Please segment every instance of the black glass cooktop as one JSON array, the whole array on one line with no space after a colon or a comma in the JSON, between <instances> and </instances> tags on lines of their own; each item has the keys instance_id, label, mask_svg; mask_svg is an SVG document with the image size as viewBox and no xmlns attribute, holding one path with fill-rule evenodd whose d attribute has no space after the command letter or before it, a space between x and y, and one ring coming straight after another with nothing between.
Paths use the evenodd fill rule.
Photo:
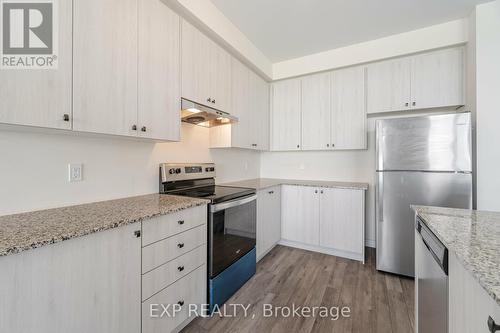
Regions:
<instances>
[{"instance_id":1,"label":"black glass cooktop","mask_svg":"<svg viewBox=\"0 0 500 333\"><path fill-rule=\"evenodd\" d=\"M218 203L235 199L241 197L242 197L257 193L255 189L238 187L224 186L211 185L201 187L191 188L174 191L169 191L168 194L201 198L207 199L214 203Z\"/></svg>"}]
</instances>

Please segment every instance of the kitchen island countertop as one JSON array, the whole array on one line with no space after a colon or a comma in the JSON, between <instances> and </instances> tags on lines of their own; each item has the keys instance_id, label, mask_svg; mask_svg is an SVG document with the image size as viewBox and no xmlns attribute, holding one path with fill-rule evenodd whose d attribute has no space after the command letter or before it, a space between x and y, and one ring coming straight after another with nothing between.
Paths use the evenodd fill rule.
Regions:
<instances>
[{"instance_id":1,"label":"kitchen island countertop","mask_svg":"<svg viewBox=\"0 0 500 333\"><path fill-rule=\"evenodd\" d=\"M455 253L456 257L495 301L500 306L500 212L492 212L461 209L421 206L412 206L415 212L447 248L451 252Z\"/></svg>"}]
</instances>

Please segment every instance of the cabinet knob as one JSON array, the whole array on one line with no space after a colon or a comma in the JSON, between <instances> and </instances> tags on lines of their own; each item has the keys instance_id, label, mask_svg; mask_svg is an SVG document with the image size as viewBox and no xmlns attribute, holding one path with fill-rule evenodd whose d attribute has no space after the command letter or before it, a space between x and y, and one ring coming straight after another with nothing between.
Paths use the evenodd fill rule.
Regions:
<instances>
[{"instance_id":1,"label":"cabinet knob","mask_svg":"<svg viewBox=\"0 0 500 333\"><path fill-rule=\"evenodd\" d=\"M178 248L183 248L184 247L184 243L179 243L177 244Z\"/></svg>"},{"instance_id":2,"label":"cabinet knob","mask_svg":"<svg viewBox=\"0 0 500 333\"><path fill-rule=\"evenodd\" d=\"M318 192L318 190L315 190L316 195Z\"/></svg>"},{"instance_id":3,"label":"cabinet knob","mask_svg":"<svg viewBox=\"0 0 500 333\"><path fill-rule=\"evenodd\" d=\"M500 331L500 325L496 324L492 317L490 316L489 315L487 323L489 331L489 332L494 333L498 331Z\"/></svg>"},{"instance_id":4,"label":"cabinet knob","mask_svg":"<svg viewBox=\"0 0 500 333\"><path fill-rule=\"evenodd\" d=\"M63 121L68 122L69 122L70 119L69 114L64 114L63 117Z\"/></svg>"},{"instance_id":5,"label":"cabinet knob","mask_svg":"<svg viewBox=\"0 0 500 333\"><path fill-rule=\"evenodd\" d=\"M336 145L332 143L331 146L334 147Z\"/></svg>"},{"instance_id":6,"label":"cabinet knob","mask_svg":"<svg viewBox=\"0 0 500 333\"><path fill-rule=\"evenodd\" d=\"M416 106L416 102L415 101L411 103L413 104L411 105Z\"/></svg>"},{"instance_id":7,"label":"cabinet knob","mask_svg":"<svg viewBox=\"0 0 500 333\"><path fill-rule=\"evenodd\" d=\"M274 193L274 191L270 191L267 193L272 194Z\"/></svg>"},{"instance_id":8,"label":"cabinet knob","mask_svg":"<svg viewBox=\"0 0 500 333\"><path fill-rule=\"evenodd\" d=\"M214 99L213 98L212 103L215 104L216 100Z\"/></svg>"},{"instance_id":9,"label":"cabinet knob","mask_svg":"<svg viewBox=\"0 0 500 333\"><path fill-rule=\"evenodd\" d=\"M179 266L178 268L179 272L182 272L184 270L184 266Z\"/></svg>"},{"instance_id":10,"label":"cabinet knob","mask_svg":"<svg viewBox=\"0 0 500 333\"><path fill-rule=\"evenodd\" d=\"M179 220L178 223L180 225L182 225L186 222L183 220Z\"/></svg>"},{"instance_id":11,"label":"cabinet knob","mask_svg":"<svg viewBox=\"0 0 500 333\"><path fill-rule=\"evenodd\" d=\"M184 305L184 301L182 300L180 301L179 301L176 303L180 306L183 306Z\"/></svg>"},{"instance_id":12,"label":"cabinet knob","mask_svg":"<svg viewBox=\"0 0 500 333\"><path fill-rule=\"evenodd\" d=\"M300 145L297 145L297 148L300 148Z\"/></svg>"},{"instance_id":13,"label":"cabinet knob","mask_svg":"<svg viewBox=\"0 0 500 333\"><path fill-rule=\"evenodd\" d=\"M207 98L207 102L211 102L212 101L211 98Z\"/></svg>"},{"instance_id":14,"label":"cabinet knob","mask_svg":"<svg viewBox=\"0 0 500 333\"><path fill-rule=\"evenodd\" d=\"M325 192L322 190L319 192L322 194Z\"/></svg>"},{"instance_id":15,"label":"cabinet knob","mask_svg":"<svg viewBox=\"0 0 500 333\"><path fill-rule=\"evenodd\" d=\"M146 132L147 130L146 126L143 126L141 129L142 132Z\"/></svg>"},{"instance_id":16,"label":"cabinet knob","mask_svg":"<svg viewBox=\"0 0 500 333\"><path fill-rule=\"evenodd\" d=\"M134 230L134 234L138 239L141 235L141 231L140 230L136 230L135 232Z\"/></svg>"},{"instance_id":17,"label":"cabinet knob","mask_svg":"<svg viewBox=\"0 0 500 333\"><path fill-rule=\"evenodd\" d=\"M328 144L325 146L329 147L331 145Z\"/></svg>"},{"instance_id":18,"label":"cabinet knob","mask_svg":"<svg viewBox=\"0 0 500 333\"><path fill-rule=\"evenodd\" d=\"M408 107L409 105L408 101L407 103L406 101L405 106Z\"/></svg>"},{"instance_id":19,"label":"cabinet knob","mask_svg":"<svg viewBox=\"0 0 500 333\"><path fill-rule=\"evenodd\" d=\"M138 130L137 129L137 125L134 125L130 128L134 131Z\"/></svg>"}]
</instances>

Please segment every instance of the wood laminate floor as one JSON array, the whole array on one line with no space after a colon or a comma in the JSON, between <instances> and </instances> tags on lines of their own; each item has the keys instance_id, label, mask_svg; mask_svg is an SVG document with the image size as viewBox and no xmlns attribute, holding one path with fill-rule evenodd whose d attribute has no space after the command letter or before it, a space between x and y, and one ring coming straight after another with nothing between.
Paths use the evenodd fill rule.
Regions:
<instances>
[{"instance_id":1,"label":"wood laminate floor","mask_svg":"<svg viewBox=\"0 0 500 333\"><path fill-rule=\"evenodd\" d=\"M355 332L400 333L414 332L414 280L380 272L375 269L375 250L367 247L367 260L365 266L360 262L308 251L282 246L277 246L257 264L257 273L225 304L240 304L249 305L248 316L244 317L244 311L239 307L234 317L226 317L214 316L210 318L197 318L181 332L281 332L285 333L334 332L342 333ZM339 317L336 321L329 317L322 317L317 314L315 317L263 317L264 304L270 304L274 307L285 306L332 307L350 307L350 317ZM226 307L226 314L232 315L233 307Z\"/></svg>"}]
</instances>

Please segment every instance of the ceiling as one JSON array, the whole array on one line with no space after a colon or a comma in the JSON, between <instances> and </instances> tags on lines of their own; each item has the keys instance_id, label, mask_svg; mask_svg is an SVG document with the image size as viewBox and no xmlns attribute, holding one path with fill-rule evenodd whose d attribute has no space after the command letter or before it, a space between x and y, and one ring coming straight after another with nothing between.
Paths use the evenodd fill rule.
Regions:
<instances>
[{"instance_id":1,"label":"ceiling","mask_svg":"<svg viewBox=\"0 0 500 333\"><path fill-rule=\"evenodd\" d=\"M476 4L487 2L489 0L211 0L218 9L274 63L383 37L446 22L467 16Z\"/></svg>"}]
</instances>

